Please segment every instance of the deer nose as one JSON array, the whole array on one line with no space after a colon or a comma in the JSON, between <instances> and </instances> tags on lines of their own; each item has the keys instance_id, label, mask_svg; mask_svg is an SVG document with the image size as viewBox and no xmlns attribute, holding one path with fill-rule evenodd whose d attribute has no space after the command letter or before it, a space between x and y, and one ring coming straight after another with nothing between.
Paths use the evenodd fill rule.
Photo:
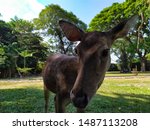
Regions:
<instances>
[{"instance_id":1,"label":"deer nose","mask_svg":"<svg viewBox=\"0 0 150 130\"><path fill-rule=\"evenodd\" d=\"M85 108L87 105L89 101L89 99L87 95L88 94L86 94L81 91L77 92L79 93L74 94L74 91L71 91L70 93L70 97L72 101L74 106L78 108Z\"/></svg>"}]
</instances>

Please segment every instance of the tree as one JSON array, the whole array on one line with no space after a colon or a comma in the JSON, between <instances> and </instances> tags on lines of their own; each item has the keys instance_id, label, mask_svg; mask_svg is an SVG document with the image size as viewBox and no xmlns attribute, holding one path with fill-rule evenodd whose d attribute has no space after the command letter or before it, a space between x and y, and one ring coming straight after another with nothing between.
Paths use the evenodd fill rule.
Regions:
<instances>
[{"instance_id":1,"label":"tree","mask_svg":"<svg viewBox=\"0 0 150 130\"><path fill-rule=\"evenodd\" d=\"M29 71L33 73L36 73L36 69L39 61L44 62L46 58L46 55L47 49L42 42L43 40L39 33L35 31L35 28L33 23L29 21L17 18L16 16L13 20L12 18L11 21L9 23L13 29L13 33L16 35L17 39L15 51L16 51L18 55L16 64L16 68L24 68L22 69L18 69L22 71L27 70L23 73L25 73ZM29 54L33 54L32 56L28 56L29 52L31 53ZM34 68L32 69L26 69L28 68ZM20 74L18 70L19 76ZM27 62L28 64L24 63ZM26 56L27 54L27 58ZM23 55L24 54L26 55Z\"/></svg>"},{"instance_id":2,"label":"tree","mask_svg":"<svg viewBox=\"0 0 150 130\"><path fill-rule=\"evenodd\" d=\"M13 43L17 40L15 35L13 35L13 31L9 24L8 24L5 22L1 20L0 21L0 77L10 77L14 75L15 69L15 60L16 52L14 52L12 48L14 47L14 44Z\"/></svg>"},{"instance_id":3,"label":"tree","mask_svg":"<svg viewBox=\"0 0 150 130\"><path fill-rule=\"evenodd\" d=\"M129 49L132 49L129 42L128 43L125 39L121 38L117 40L116 41L114 45L113 44L114 48L113 46L112 51L118 58L119 67L122 73L123 72L129 72L131 71L130 67L132 64L132 60L135 54L133 53L135 52L132 53L131 54Z\"/></svg>"},{"instance_id":4,"label":"tree","mask_svg":"<svg viewBox=\"0 0 150 130\"><path fill-rule=\"evenodd\" d=\"M33 23L32 22L15 17L14 19L11 19L11 21L7 23L4 21L0 20L0 77L5 78L9 77L10 78L16 76L21 76L21 72L24 72L22 73L26 74L26 72L35 73L33 74L41 73L41 67L39 70L39 63L42 64L43 64L46 59L47 55L47 45L46 47L44 42L43 44L43 40L39 33L35 31L35 28ZM30 56L29 54L30 52ZM32 57L31 55L32 53Z\"/></svg>"},{"instance_id":5,"label":"tree","mask_svg":"<svg viewBox=\"0 0 150 130\"><path fill-rule=\"evenodd\" d=\"M34 23L35 23L38 29L42 29L42 32L45 36L50 37L49 41L51 49L54 51L52 52L57 52L64 53L64 54L72 52L73 44L67 40L63 34L62 34L60 29L58 25L58 21L61 19L64 19L71 22L75 24L84 30L86 29L87 25L80 20L71 12L69 12L63 9L60 6L52 4L47 6L46 7L46 8L41 11L39 15L39 18L34 19Z\"/></svg>"},{"instance_id":6,"label":"tree","mask_svg":"<svg viewBox=\"0 0 150 130\"><path fill-rule=\"evenodd\" d=\"M23 50L25 51L19 52L18 53L22 58L23 56L23 68L21 68L16 66L19 74L21 78L23 73L23 75L25 75L29 73L30 70L31 72L32 68L27 67L27 62L26 61L28 57L32 57L34 53L35 52L30 52L27 50ZM22 74L21 75L21 73L22 73Z\"/></svg>"},{"instance_id":7,"label":"tree","mask_svg":"<svg viewBox=\"0 0 150 130\"><path fill-rule=\"evenodd\" d=\"M120 3L115 3L111 6L106 8L103 10L93 18L89 26L89 31L93 30L104 31L108 30L120 22L129 17L136 14L139 14L139 21L137 21L137 25L134 30L131 31L125 38L126 42L128 42L130 43L128 47L124 48L120 54L116 54L119 55L127 52L127 49L129 50L130 53L128 54L133 55L133 52L135 52L140 60L141 64L141 70L143 71L145 70L145 66L146 58L145 59L146 54L150 52L150 51L149 47L147 47L149 43L144 41L147 40L145 39L149 36L150 28L148 20L149 22L150 18L149 20L149 14L147 13L149 9L147 0L127 0L123 3L119 4ZM119 46L115 46L113 47L117 47Z\"/></svg>"}]
</instances>

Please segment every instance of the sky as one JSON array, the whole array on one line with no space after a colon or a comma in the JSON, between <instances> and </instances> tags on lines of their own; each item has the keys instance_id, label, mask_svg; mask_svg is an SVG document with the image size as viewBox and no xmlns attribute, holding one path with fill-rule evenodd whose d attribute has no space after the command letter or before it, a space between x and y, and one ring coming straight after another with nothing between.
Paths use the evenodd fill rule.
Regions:
<instances>
[{"instance_id":1,"label":"sky","mask_svg":"<svg viewBox=\"0 0 150 130\"><path fill-rule=\"evenodd\" d=\"M61 6L65 10L73 12L78 18L87 24L89 24L92 19L97 14L104 8L112 5L112 3L117 2L121 3L125 1L126 0L0 0L0 13L3 15L0 18L1 19L5 21L9 21L11 19L9 18L14 18L14 16L28 20L32 20L34 18L38 17L38 15L41 11L41 10L45 8L46 5L53 4L57 4Z\"/></svg>"}]
</instances>

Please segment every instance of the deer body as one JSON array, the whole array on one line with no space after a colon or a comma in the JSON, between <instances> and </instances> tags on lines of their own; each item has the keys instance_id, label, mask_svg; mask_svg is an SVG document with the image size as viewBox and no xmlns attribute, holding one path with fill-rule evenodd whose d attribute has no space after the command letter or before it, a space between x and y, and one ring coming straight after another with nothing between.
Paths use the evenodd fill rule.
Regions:
<instances>
[{"instance_id":1,"label":"deer body","mask_svg":"<svg viewBox=\"0 0 150 130\"><path fill-rule=\"evenodd\" d=\"M55 54L57 55L50 56L48 59L48 61L45 67L44 73L43 78L44 76L44 83L47 87L48 89L54 93L57 93L58 88L61 91L68 89L69 90L71 89L75 81L77 75L77 71L78 67L77 58L72 56L63 55L59 54Z\"/></svg>"},{"instance_id":2,"label":"deer body","mask_svg":"<svg viewBox=\"0 0 150 130\"><path fill-rule=\"evenodd\" d=\"M59 54L54 55L49 57L46 63L43 73L44 88L45 102L45 112L49 111L48 110L49 92L50 91L56 94L55 99L55 112L65 112L65 108L71 101L76 108L77 108L77 112L84 112L84 108L88 105L89 102L96 92L104 80L105 74L110 64L110 49L113 42L117 38L125 36L136 20L137 16L135 16L121 23L108 32L97 32L97 31L86 33L74 25L68 22L64 21L60 21L59 24L62 30L66 36L70 41L80 41L76 48L77 56L70 56Z\"/></svg>"}]
</instances>

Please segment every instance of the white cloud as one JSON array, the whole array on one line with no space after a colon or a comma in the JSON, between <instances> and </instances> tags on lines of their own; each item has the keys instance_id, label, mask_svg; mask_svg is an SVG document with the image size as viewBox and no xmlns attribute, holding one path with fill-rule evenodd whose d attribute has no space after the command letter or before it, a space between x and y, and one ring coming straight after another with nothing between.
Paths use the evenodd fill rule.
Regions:
<instances>
[{"instance_id":1,"label":"white cloud","mask_svg":"<svg viewBox=\"0 0 150 130\"><path fill-rule=\"evenodd\" d=\"M45 6L37 2L37 0L0 0L0 12L2 15L2 17L0 19L2 19L6 21L8 21L11 19L9 18L14 18L14 16L16 16L20 18L27 19L25 20L30 20L34 18L38 17L38 15L40 12L44 7Z\"/></svg>"}]
</instances>

